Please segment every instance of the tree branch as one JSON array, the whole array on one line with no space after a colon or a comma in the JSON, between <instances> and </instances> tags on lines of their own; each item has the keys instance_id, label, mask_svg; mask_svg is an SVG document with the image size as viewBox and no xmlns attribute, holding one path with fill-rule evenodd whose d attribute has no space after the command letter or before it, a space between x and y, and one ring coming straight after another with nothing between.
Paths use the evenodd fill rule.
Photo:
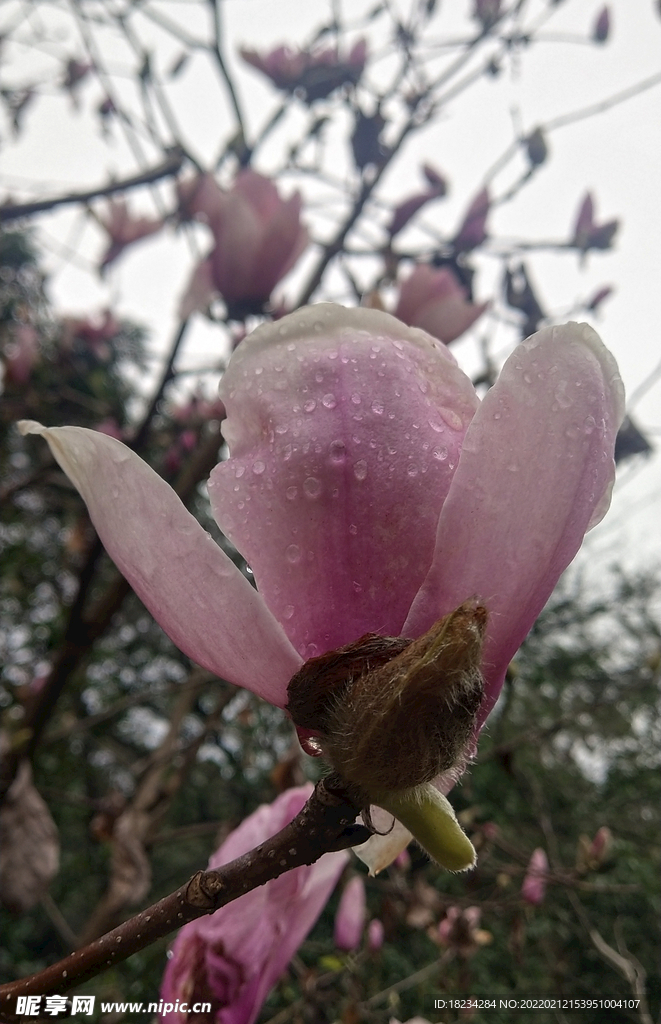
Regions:
<instances>
[{"instance_id":1,"label":"tree branch","mask_svg":"<svg viewBox=\"0 0 661 1024\"><path fill-rule=\"evenodd\" d=\"M60 994L94 977L190 921L213 912L237 898L294 868L314 863L326 852L349 848L367 840L367 829L353 824L360 807L335 776L318 783L308 802L290 824L257 848L217 870L199 871L177 890L100 938L39 973L0 987L0 1015L10 1020L17 996Z\"/></svg>"},{"instance_id":2,"label":"tree branch","mask_svg":"<svg viewBox=\"0 0 661 1024\"><path fill-rule=\"evenodd\" d=\"M181 148L175 147L167 154L166 159L154 167L136 175L82 192L74 192L61 196L19 204L5 204L0 207L0 223L5 223L27 217L65 205L88 202L101 197L108 196L154 182L162 178L177 175L181 169L185 156Z\"/></svg>"}]
</instances>

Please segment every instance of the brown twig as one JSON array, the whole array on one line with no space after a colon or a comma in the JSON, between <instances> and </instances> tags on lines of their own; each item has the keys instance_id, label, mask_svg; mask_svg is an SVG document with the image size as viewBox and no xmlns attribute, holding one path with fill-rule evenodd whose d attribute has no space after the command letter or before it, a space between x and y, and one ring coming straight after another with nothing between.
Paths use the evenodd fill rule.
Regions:
<instances>
[{"instance_id":1,"label":"brown twig","mask_svg":"<svg viewBox=\"0 0 661 1024\"><path fill-rule=\"evenodd\" d=\"M0 206L0 222L5 223L27 217L65 205L69 205L78 203L83 204L95 199L136 188L146 184L151 184L165 177L174 176L180 172L184 159L184 153L178 146L169 151L164 161L152 168L135 175L81 192L72 192L65 195L21 204L7 204Z\"/></svg>"},{"instance_id":2,"label":"brown twig","mask_svg":"<svg viewBox=\"0 0 661 1024\"><path fill-rule=\"evenodd\" d=\"M17 996L60 994L87 981L190 921L211 913L242 895L294 868L314 863L326 852L345 849L366 840L366 828L353 824L360 808L336 777L319 782L305 806L289 825L257 848L217 870L200 871L174 892L105 935L43 971L0 987L0 1013L11 1014Z\"/></svg>"}]
</instances>

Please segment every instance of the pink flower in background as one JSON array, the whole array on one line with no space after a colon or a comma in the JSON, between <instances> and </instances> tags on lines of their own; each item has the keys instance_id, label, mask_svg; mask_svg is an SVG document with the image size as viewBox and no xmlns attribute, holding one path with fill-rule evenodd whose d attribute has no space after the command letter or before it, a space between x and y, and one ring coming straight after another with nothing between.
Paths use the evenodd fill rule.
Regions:
<instances>
[{"instance_id":1,"label":"pink flower in background","mask_svg":"<svg viewBox=\"0 0 661 1024\"><path fill-rule=\"evenodd\" d=\"M418 193L403 201L395 207L388 231L391 238L395 236L411 219L422 207L432 200L443 197L447 192L447 182L442 175L429 165L425 165L423 169L428 185L424 192Z\"/></svg>"},{"instance_id":2,"label":"pink flower in background","mask_svg":"<svg viewBox=\"0 0 661 1024\"><path fill-rule=\"evenodd\" d=\"M545 897L549 868L548 860L545 851L541 848L536 848L531 856L522 886L521 893L524 900L533 905L538 905L542 903Z\"/></svg>"},{"instance_id":3,"label":"pink flower in background","mask_svg":"<svg viewBox=\"0 0 661 1024\"><path fill-rule=\"evenodd\" d=\"M97 220L109 236L109 243L100 262L101 271L117 259L124 249L136 242L157 232L163 227L163 220L131 215L124 199L113 199L108 202L106 215L97 215Z\"/></svg>"},{"instance_id":4,"label":"pink flower in background","mask_svg":"<svg viewBox=\"0 0 661 1024\"><path fill-rule=\"evenodd\" d=\"M287 92L300 91L308 103L327 97L331 92L345 84L355 85L363 74L367 56L367 44L363 38L354 44L346 57L340 56L337 46L319 47L308 51L294 50L285 45L279 46L264 54L249 48L243 48L239 51L243 59L270 79L277 88Z\"/></svg>"},{"instance_id":5,"label":"pink flower in background","mask_svg":"<svg viewBox=\"0 0 661 1024\"><path fill-rule=\"evenodd\" d=\"M400 296L393 315L411 326L420 328L447 344L451 343L466 331L483 313L488 307L489 303L474 304L466 298L466 290L460 285L452 271L446 268L437 269L425 264L419 264L400 285Z\"/></svg>"},{"instance_id":6,"label":"pink flower in background","mask_svg":"<svg viewBox=\"0 0 661 1024\"><path fill-rule=\"evenodd\" d=\"M380 919L375 918L370 921L368 927L368 947L370 951L375 952L379 950L383 945L385 937L385 932L383 924Z\"/></svg>"},{"instance_id":7,"label":"pink flower in background","mask_svg":"<svg viewBox=\"0 0 661 1024\"><path fill-rule=\"evenodd\" d=\"M11 326L9 332L11 340L7 345L3 354L2 360L4 364L4 375L7 383L22 386L26 385L30 379L34 366L38 363L40 356L39 336L34 326L28 323L18 323Z\"/></svg>"},{"instance_id":8,"label":"pink flower in background","mask_svg":"<svg viewBox=\"0 0 661 1024\"><path fill-rule=\"evenodd\" d=\"M480 928L481 908L477 906L471 906L463 909L458 906L454 905L448 908L445 916L438 926L437 935L438 940L442 945L453 948L460 957L467 959L473 955L480 946L487 944L491 941L492 937L490 933Z\"/></svg>"},{"instance_id":9,"label":"pink flower in background","mask_svg":"<svg viewBox=\"0 0 661 1024\"><path fill-rule=\"evenodd\" d=\"M231 318L241 319L250 312L260 312L275 286L293 266L308 243L308 233L300 223L301 200L298 192L285 201L281 198L275 185L268 179L249 169L240 172L230 192L224 193L214 187L206 176L198 191L188 196L188 210L204 214L214 237L215 245L209 256L197 266L182 302L181 314L184 318L194 311L205 309L214 294L220 294L226 302Z\"/></svg>"},{"instance_id":10,"label":"pink flower in background","mask_svg":"<svg viewBox=\"0 0 661 1024\"><path fill-rule=\"evenodd\" d=\"M605 43L610 36L611 22L610 10L608 6L604 6L601 10L594 24L592 35L593 42L601 43Z\"/></svg>"},{"instance_id":11,"label":"pink flower in background","mask_svg":"<svg viewBox=\"0 0 661 1024\"><path fill-rule=\"evenodd\" d=\"M253 1024L268 994L319 917L348 860L347 851L326 854L311 866L298 867L245 894L209 916L199 918L183 927L175 940L163 979L160 996L165 1003L211 1001L212 1013L204 1019L219 1024ZM219 868L254 848L286 826L303 807L312 792L312 784L283 792L271 805L262 805L233 831L209 861L209 869ZM161 1020L168 1024L190 1021L190 1015L173 1009L162 1013Z\"/></svg>"},{"instance_id":12,"label":"pink flower in background","mask_svg":"<svg viewBox=\"0 0 661 1024\"><path fill-rule=\"evenodd\" d=\"M287 703L287 684L304 660L354 641L366 632L417 637L465 601L478 596L489 612L482 667L486 689L479 720L481 726L497 699L507 667L589 528L606 513L614 474L613 447L623 412L623 392L615 361L586 324L544 329L517 347L482 402L444 344L380 311L320 304L261 327L238 346L220 385L227 414L223 429L232 456L213 470L208 488L218 525L253 567L256 591L186 509L168 485L130 450L105 435L75 427L46 429L28 421L22 431L43 433L58 460L86 500L93 523L112 558L173 641L196 662L281 707ZM387 850L391 861L411 838L398 836Z\"/></svg>"},{"instance_id":13,"label":"pink flower in background","mask_svg":"<svg viewBox=\"0 0 661 1024\"><path fill-rule=\"evenodd\" d=\"M455 251L460 252L470 251L483 243L487 239L486 222L490 209L491 202L488 190L484 188L472 201L452 242Z\"/></svg>"},{"instance_id":14,"label":"pink flower in background","mask_svg":"<svg viewBox=\"0 0 661 1024\"><path fill-rule=\"evenodd\" d=\"M589 191L583 199L576 218L571 244L584 252L593 249L606 250L611 248L614 237L619 227L619 221L615 219L598 225L594 219L594 199Z\"/></svg>"},{"instance_id":15,"label":"pink flower in background","mask_svg":"<svg viewBox=\"0 0 661 1024\"><path fill-rule=\"evenodd\" d=\"M340 949L347 952L355 951L360 945L366 921L366 897L364 880L360 875L356 875L348 881L343 891L335 918L334 933L335 945Z\"/></svg>"}]
</instances>

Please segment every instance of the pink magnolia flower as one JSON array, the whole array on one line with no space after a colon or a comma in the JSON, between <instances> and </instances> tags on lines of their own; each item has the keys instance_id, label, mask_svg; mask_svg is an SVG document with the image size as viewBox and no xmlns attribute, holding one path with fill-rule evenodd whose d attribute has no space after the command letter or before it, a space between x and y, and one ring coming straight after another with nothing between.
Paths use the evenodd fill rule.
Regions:
<instances>
[{"instance_id":1,"label":"pink magnolia flower","mask_svg":"<svg viewBox=\"0 0 661 1024\"><path fill-rule=\"evenodd\" d=\"M610 10L608 6L604 6L597 17L594 24L592 34L593 41L600 43L605 43L609 37L611 26L611 21Z\"/></svg>"},{"instance_id":2,"label":"pink magnolia flower","mask_svg":"<svg viewBox=\"0 0 661 1024\"><path fill-rule=\"evenodd\" d=\"M348 952L355 951L360 945L366 921L367 912L365 887L363 879L360 875L354 875L346 885L342 894L336 915L334 929L334 937L335 945L340 949Z\"/></svg>"},{"instance_id":3,"label":"pink magnolia flower","mask_svg":"<svg viewBox=\"0 0 661 1024\"><path fill-rule=\"evenodd\" d=\"M379 950L383 945L385 937L385 930L382 922L379 918L374 918L369 922L367 934L368 940L368 947L370 951L375 952Z\"/></svg>"},{"instance_id":4,"label":"pink magnolia flower","mask_svg":"<svg viewBox=\"0 0 661 1024\"><path fill-rule=\"evenodd\" d=\"M130 214L126 201L122 199L111 199L105 215L97 215L98 221L108 234L109 238L109 243L100 261L100 270L104 270L109 265L116 260L126 247L161 230L163 223L162 219L153 219L141 216L135 217Z\"/></svg>"},{"instance_id":5,"label":"pink magnolia flower","mask_svg":"<svg viewBox=\"0 0 661 1024\"><path fill-rule=\"evenodd\" d=\"M460 957L467 959L473 955L481 945L489 944L492 937L490 933L480 928L481 908L477 906L471 906L463 909L453 904L447 910L446 915L438 926L437 933L438 940L441 944L454 949Z\"/></svg>"},{"instance_id":6,"label":"pink magnolia flower","mask_svg":"<svg viewBox=\"0 0 661 1024\"><path fill-rule=\"evenodd\" d=\"M585 252L591 249L605 250L610 248L614 237L619 227L619 221L615 219L598 225L594 219L594 201L591 193L587 192L579 208L575 224L571 245Z\"/></svg>"},{"instance_id":7,"label":"pink magnolia flower","mask_svg":"<svg viewBox=\"0 0 661 1024\"><path fill-rule=\"evenodd\" d=\"M308 103L327 97L336 89L345 84L357 84L364 70L367 56L367 47L365 39L360 39L353 46L346 57L340 56L337 46L320 47L307 51L297 51L281 45L264 54L249 48L242 48L239 52L245 61L268 77L277 88L289 93L299 90Z\"/></svg>"},{"instance_id":8,"label":"pink magnolia flower","mask_svg":"<svg viewBox=\"0 0 661 1024\"><path fill-rule=\"evenodd\" d=\"M453 240L453 246L456 252L470 251L483 243L487 239L486 222L490 209L490 196L486 186L472 201Z\"/></svg>"},{"instance_id":9,"label":"pink magnolia flower","mask_svg":"<svg viewBox=\"0 0 661 1024\"><path fill-rule=\"evenodd\" d=\"M242 896L209 916L200 918L183 927L175 940L162 982L160 997L167 1004L160 1018L166 1024L182 1024L192 1018L180 1005L210 1001L213 1011L204 1019L219 1024L253 1024L268 994L315 923L347 862L348 854L342 851L325 855L312 865L299 867ZM262 805L231 833L209 862L209 868L218 868L253 849L287 825L303 807L313 789L311 784L284 792L270 805Z\"/></svg>"},{"instance_id":10,"label":"pink magnolia flower","mask_svg":"<svg viewBox=\"0 0 661 1024\"><path fill-rule=\"evenodd\" d=\"M220 387L227 414L223 429L232 456L212 471L209 496L217 523L250 563L258 587L256 591L186 509L168 485L131 451L112 438L77 427L46 428L28 421L22 431L41 433L87 503L94 524L111 557L175 643L196 662L281 707L287 703L287 684L304 660L352 642L367 632L417 637L467 600L478 596L489 612L482 667L486 687L479 726L495 704L509 663L589 529L606 513L614 474L613 447L623 412L623 387L614 360L588 325L546 328L516 347L483 402L442 342L379 311L320 304L259 328L235 350ZM386 852L368 860L374 870L395 858L412 837L395 829L384 840Z\"/></svg>"},{"instance_id":11,"label":"pink magnolia flower","mask_svg":"<svg viewBox=\"0 0 661 1024\"><path fill-rule=\"evenodd\" d=\"M521 894L524 900L533 905L538 905L542 903L545 897L549 867L548 861L545 851L541 848L536 848L531 856L521 890Z\"/></svg>"},{"instance_id":12,"label":"pink magnolia flower","mask_svg":"<svg viewBox=\"0 0 661 1024\"><path fill-rule=\"evenodd\" d=\"M28 323L19 323L11 326L9 333L11 339L3 355L5 381L8 383L21 386L26 385L30 379L33 368L38 362L40 358L39 336L34 326Z\"/></svg>"},{"instance_id":13,"label":"pink magnolia flower","mask_svg":"<svg viewBox=\"0 0 661 1024\"><path fill-rule=\"evenodd\" d=\"M247 168L238 175L231 191L225 194L207 181L203 181L198 192L189 197L189 210L205 215L215 238L214 250L197 266L182 302L181 315L186 317L195 310L205 309L214 294L220 293L228 306L229 315L239 320L250 312L260 312L275 286L293 266L308 243L308 234L300 222L301 199L298 192L287 200L281 198L275 185L267 178Z\"/></svg>"},{"instance_id":14,"label":"pink magnolia flower","mask_svg":"<svg viewBox=\"0 0 661 1024\"><path fill-rule=\"evenodd\" d=\"M415 214L430 201L444 196L447 192L447 183L444 177L430 165L424 165L423 170L429 186L422 192L416 194L403 201L395 207L388 231L391 238L404 228Z\"/></svg>"},{"instance_id":15,"label":"pink magnolia flower","mask_svg":"<svg viewBox=\"0 0 661 1024\"><path fill-rule=\"evenodd\" d=\"M418 264L409 276L401 283L399 299L394 312L396 317L411 326L421 328L448 345L467 330L486 310L490 303L473 304L466 297L466 290L460 285L452 271L446 268L436 269L427 264Z\"/></svg>"}]
</instances>

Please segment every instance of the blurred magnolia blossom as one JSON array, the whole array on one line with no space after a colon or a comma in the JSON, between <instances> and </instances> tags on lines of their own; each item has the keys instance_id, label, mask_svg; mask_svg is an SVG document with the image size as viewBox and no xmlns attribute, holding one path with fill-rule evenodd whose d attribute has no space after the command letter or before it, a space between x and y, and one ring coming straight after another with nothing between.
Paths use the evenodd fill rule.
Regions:
<instances>
[{"instance_id":1,"label":"blurred magnolia blossom","mask_svg":"<svg viewBox=\"0 0 661 1024\"><path fill-rule=\"evenodd\" d=\"M61 330L59 344L60 351L66 353L72 351L77 343L81 343L86 347L101 361L108 361L111 355L111 342L121 332L122 325L109 308L96 314L85 317L63 317L61 323Z\"/></svg>"},{"instance_id":2,"label":"blurred magnolia blossom","mask_svg":"<svg viewBox=\"0 0 661 1024\"><path fill-rule=\"evenodd\" d=\"M355 875L348 882L344 888L335 918L334 931L334 940L337 947L342 950L349 952L354 951L359 948L365 926L367 912L365 886L363 879L360 875Z\"/></svg>"},{"instance_id":3,"label":"blurred magnolia blossom","mask_svg":"<svg viewBox=\"0 0 661 1024\"><path fill-rule=\"evenodd\" d=\"M536 848L532 853L522 885L521 894L524 900L533 905L540 905L545 898L549 868L547 856L543 848Z\"/></svg>"},{"instance_id":4,"label":"blurred magnolia blossom","mask_svg":"<svg viewBox=\"0 0 661 1024\"><path fill-rule=\"evenodd\" d=\"M365 752L366 770L383 763L389 775L373 802L392 811L440 861L456 870L474 863L474 852L444 797L474 751L476 736L498 697L508 665L589 529L606 514L614 475L613 448L623 413L623 390L615 361L586 324L547 328L517 346L483 401L442 342L379 311L319 304L259 328L236 348L219 388L227 413L223 431L232 455L212 471L208 494L217 524L252 566L256 590L153 470L125 446L105 435L77 427L50 428L23 422L22 432L42 433L60 464L86 500L92 521L109 554L172 640L195 662L283 708L289 703L288 686L305 662L371 635L404 658L461 622L474 659L467 676L476 685L465 745L448 771L410 793L403 770L417 778L418 740L402 745L402 735L429 737L428 720L404 713L403 730ZM373 872L391 862L410 841L412 834L381 810L373 819L383 836L373 836L360 853ZM320 750L340 739L321 730ZM430 695L430 711L445 697L437 687ZM462 664L464 639L459 631L455 658Z\"/></svg>"},{"instance_id":5,"label":"blurred magnolia blossom","mask_svg":"<svg viewBox=\"0 0 661 1024\"><path fill-rule=\"evenodd\" d=\"M427 264L418 264L411 273L400 285L398 301L393 314L408 325L420 328L446 344L451 343L472 326L488 307L489 303L474 304L467 299L465 290L449 268L435 268Z\"/></svg>"},{"instance_id":6,"label":"blurred magnolia blossom","mask_svg":"<svg viewBox=\"0 0 661 1024\"><path fill-rule=\"evenodd\" d=\"M611 26L611 16L609 6L603 6L595 21L592 33L592 40L599 43L605 43L609 38Z\"/></svg>"},{"instance_id":7,"label":"blurred magnolia blossom","mask_svg":"<svg viewBox=\"0 0 661 1024\"><path fill-rule=\"evenodd\" d=\"M26 385L30 379L34 367L40 359L39 333L31 323L18 323L10 326L8 331L9 339L2 355L2 361L4 368L4 378L6 383L21 386Z\"/></svg>"},{"instance_id":8,"label":"blurred magnolia blossom","mask_svg":"<svg viewBox=\"0 0 661 1024\"><path fill-rule=\"evenodd\" d=\"M134 216L130 213L126 201L122 199L110 199L105 213L95 215L98 222L104 229L109 237L109 241L101 259L99 265L101 272L119 257L123 250L138 241L160 231L164 223L163 219L155 219L142 216Z\"/></svg>"},{"instance_id":9,"label":"blurred magnolia blossom","mask_svg":"<svg viewBox=\"0 0 661 1024\"><path fill-rule=\"evenodd\" d=\"M206 309L214 295L220 294L228 307L228 315L234 319L242 319L249 313L261 313L275 286L293 266L308 244L308 232L300 223L301 198L298 192L285 201L281 198L276 186L267 178L247 168L239 173L230 192L223 192L210 175L203 175L179 188L180 207L186 216L204 218L214 237L214 248L195 270L181 303L181 315L184 319L194 311Z\"/></svg>"},{"instance_id":10,"label":"blurred magnolia blossom","mask_svg":"<svg viewBox=\"0 0 661 1024\"><path fill-rule=\"evenodd\" d=\"M368 948L373 952L377 951L383 946L385 935L384 925L380 919L374 918L369 923L367 931L367 936Z\"/></svg>"},{"instance_id":11,"label":"blurred magnolia blossom","mask_svg":"<svg viewBox=\"0 0 661 1024\"><path fill-rule=\"evenodd\" d=\"M458 906L454 905L448 908L445 916L438 926L437 933L438 940L441 944L451 948L462 958L467 959L475 953L480 946L488 944L492 941L491 933L480 928L481 908L477 906L471 906L463 909Z\"/></svg>"},{"instance_id":12,"label":"blurred magnolia blossom","mask_svg":"<svg viewBox=\"0 0 661 1024\"><path fill-rule=\"evenodd\" d=\"M253 1024L270 991L319 917L348 860L348 853L342 851L326 854L312 865L298 867L241 896L209 916L198 918L182 928L173 944L162 982L161 1000L174 1006L181 1003L210 1002L213 1010L204 1020L216 1024ZM303 807L312 792L312 784L283 792L271 805L262 805L232 832L209 861L209 869L217 869L251 850L274 835L290 822ZM161 1020L167 1024L194 1020L189 1013L175 1009L162 1013Z\"/></svg>"},{"instance_id":13,"label":"blurred magnolia blossom","mask_svg":"<svg viewBox=\"0 0 661 1024\"><path fill-rule=\"evenodd\" d=\"M577 870L583 873L589 871L599 870L609 859L612 853L613 837L611 830L606 826L601 826L591 841L587 835L580 835L578 845L576 862Z\"/></svg>"},{"instance_id":14,"label":"blurred magnolia blossom","mask_svg":"<svg viewBox=\"0 0 661 1024\"><path fill-rule=\"evenodd\" d=\"M455 236L452 241L453 248L457 252L468 252L482 244L487 239L486 223L490 210L491 202L488 190L485 186L472 201L467 210Z\"/></svg>"},{"instance_id":15,"label":"blurred magnolia blossom","mask_svg":"<svg viewBox=\"0 0 661 1024\"><path fill-rule=\"evenodd\" d=\"M430 201L444 196L447 192L447 183L443 175L430 165L426 164L423 169L428 185L424 191L415 194L399 203L395 208L388 228L388 232L391 238L404 228L415 214Z\"/></svg>"},{"instance_id":16,"label":"blurred magnolia blossom","mask_svg":"<svg viewBox=\"0 0 661 1024\"><path fill-rule=\"evenodd\" d=\"M619 227L619 221L616 219L600 224L595 223L594 210L595 206L592 194L588 191L582 201L578 211L572 237L571 245L585 252L591 249L605 250L611 248L614 237Z\"/></svg>"},{"instance_id":17,"label":"blurred magnolia blossom","mask_svg":"<svg viewBox=\"0 0 661 1024\"><path fill-rule=\"evenodd\" d=\"M367 45L365 39L360 39L352 47L346 56L341 56L337 46L322 46L307 50L294 50L286 45L281 45L266 53L261 53L251 48L241 48L240 53L244 60L271 80L276 87L286 92L299 92L308 103L325 98L336 89L346 84L355 85L361 78L367 58Z\"/></svg>"}]
</instances>

